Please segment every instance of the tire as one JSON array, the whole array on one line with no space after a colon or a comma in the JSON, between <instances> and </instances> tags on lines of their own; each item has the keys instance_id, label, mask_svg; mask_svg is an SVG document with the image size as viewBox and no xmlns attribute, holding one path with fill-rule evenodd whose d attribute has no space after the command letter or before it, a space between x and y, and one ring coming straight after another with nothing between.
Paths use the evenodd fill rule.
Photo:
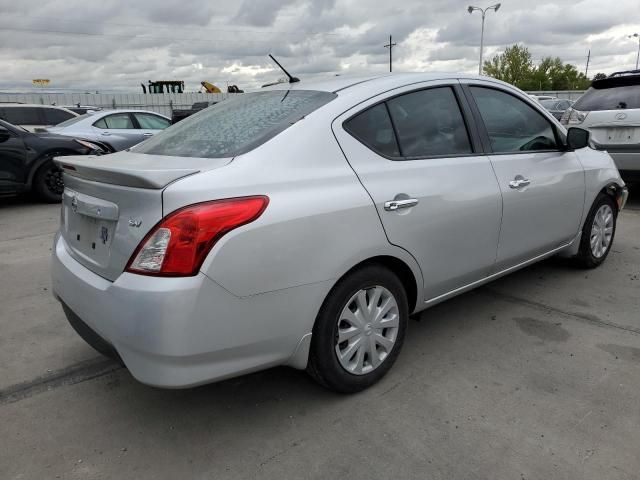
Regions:
<instances>
[{"instance_id":1,"label":"tire","mask_svg":"<svg viewBox=\"0 0 640 480\"><path fill-rule=\"evenodd\" d=\"M618 213L616 204L612 198L606 194L600 193L595 200L591 208L583 226L579 250L574 260L579 267L592 269L597 267L604 262L609 253L615 237L617 218Z\"/></svg>"},{"instance_id":2,"label":"tire","mask_svg":"<svg viewBox=\"0 0 640 480\"><path fill-rule=\"evenodd\" d=\"M49 157L38 169L34 176L32 188L35 193L40 200L47 203L60 203L64 187L62 175L62 171L54 164L52 157Z\"/></svg>"},{"instance_id":3,"label":"tire","mask_svg":"<svg viewBox=\"0 0 640 480\"><path fill-rule=\"evenodd\" d=\"M339 281L329 293L318 314L313 330L307 372L319 383L329 389L342 393L353 393L365 389L379 381L390 369L398 356L402 347L409 317L407 295L401 282L396 275L386 268L373 264L354 271ZM339 335L343 335L344 341L338 343ZM368 308L361 308L365 303Z\"/></svg>"}]
</instances>

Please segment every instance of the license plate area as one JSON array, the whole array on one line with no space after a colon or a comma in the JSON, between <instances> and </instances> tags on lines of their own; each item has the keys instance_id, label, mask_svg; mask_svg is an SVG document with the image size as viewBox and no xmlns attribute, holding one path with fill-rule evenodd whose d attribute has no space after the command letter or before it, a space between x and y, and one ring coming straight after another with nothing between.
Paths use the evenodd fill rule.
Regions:
<instances>
[{"instance_id":1,"label":"license plate area","mask_svg":"<svg viewBox=\"0 0 640 480\"><path fill-rule=\"evenodd\" d=\"M96 266L105 267L109 264L110 251L117 224L117 205L66 189L63 198L63 233L67 244L75 253Z\"/></svg>"},{"instance_id":2,"label":"license plate area","mask_svg":"<svg viewBox=\"0 0 640 480\"><path fill-rule=\"evenodd\" d=\"M617 127L613 128L607 128L607 138L610 143L619 144L631 144L640 143L640 127Z\"/></svg>"}]
</instances>

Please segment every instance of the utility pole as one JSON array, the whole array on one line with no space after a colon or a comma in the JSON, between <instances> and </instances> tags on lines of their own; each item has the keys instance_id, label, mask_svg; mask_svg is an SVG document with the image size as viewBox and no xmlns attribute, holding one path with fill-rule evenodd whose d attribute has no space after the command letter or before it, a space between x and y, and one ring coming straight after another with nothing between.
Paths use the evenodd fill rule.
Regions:
<instances>
[{"instance_id":1,"label":"utility pole","mask_svg":"<svg viewBox=\"0 0 640 480\"><path fill-rule=\"evenodd\" d=\"M636 65L635 69L638 70L639 66L640 58L640 34L636 33L633 34L628 36L628 38L631 38L636 37L638 40L638 51L636 61Z\"/></svg>"},{"instance_id":2,"label":"utility pole","mask_svg":"<svg viewBox=\"0 0 640 480\"><path fill-rule=\"evenodd\" d=\"M586 64L585 73L585 77L589 78L588 77L588 71L590 60L590 50L589 48Z\"/></svg>"},{"instance_id":3,"label":"utility pole","mask_svg":"<svg viewBox=\"0 0 640 480\"><path fill-rule=\"evenodd\" d=\"M392 50L395 45L396 47L396 43L393 43L392 40L392 35L390 35L389 38L389 44L385 45L384 46L384 47L389 49L389 71L392 72Z\"/></svg>"}]
</instances>

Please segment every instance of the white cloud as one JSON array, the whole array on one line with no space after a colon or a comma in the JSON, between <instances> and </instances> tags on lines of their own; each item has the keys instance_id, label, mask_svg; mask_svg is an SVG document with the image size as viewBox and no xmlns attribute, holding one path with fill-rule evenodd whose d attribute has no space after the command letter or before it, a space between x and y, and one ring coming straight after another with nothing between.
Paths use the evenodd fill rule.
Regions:
<instances>
[{"instance_id":1,"label":"white cloud","mask_svg":"<svg viewBox=\"0 0 640 480\"><path fill-rule=\"evenodd\" d=\"M388 50L383 47L391 33L397 45L394 52L394 71L438 70L476 72L479 50L480 16L466 12L467 2L456 0L405 0L401 3L365 0L249 0L230 2L155 0L151 1L103 0L96 2L81 0L0 0L0 63L2 70L0 89L28 89L33 78L51 78L51 87L81 90L138 90L140 83L148 80L173 78L185 81L189 90L198 91L202 79L222 85L231 82L243 88L255 88L282 75L266 56L273 52L292 74L307 79L339 73L379 73L388 70ZM503 0L500 11L487 13L485 37L485 59L516 42L527 45L536 60L544 56L558 56L583 70L587 52L591 48L590 72L608 72L634 67L638 43L627 38L628 33L640 32L640 23L630 23L637 15L637 0L619 0L605 5L601 0L542 0L538 3L527 0Z\"/></svg>"}]
</instances>

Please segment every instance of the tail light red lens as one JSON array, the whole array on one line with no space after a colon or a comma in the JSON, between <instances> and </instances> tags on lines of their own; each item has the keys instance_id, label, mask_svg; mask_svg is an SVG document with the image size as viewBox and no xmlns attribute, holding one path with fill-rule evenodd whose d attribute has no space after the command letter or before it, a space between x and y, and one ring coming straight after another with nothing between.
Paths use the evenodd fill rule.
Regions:
<instances>
[{"instance_id":1,"label":"tail light red lens","mask_svg":"<svg viewBox=\"0 0 640 480\"><path fill-rule=\"evenodd\" d=\"M152 229L142 241L132 256L125 271L138 274L158 276L193 276L197 273L210 250L221 237L233 229L252 222L260 216L268 205L269 199L265 196L253 196L212 201L189 206L171 213Z\"/></svg>"}]
</instances>

